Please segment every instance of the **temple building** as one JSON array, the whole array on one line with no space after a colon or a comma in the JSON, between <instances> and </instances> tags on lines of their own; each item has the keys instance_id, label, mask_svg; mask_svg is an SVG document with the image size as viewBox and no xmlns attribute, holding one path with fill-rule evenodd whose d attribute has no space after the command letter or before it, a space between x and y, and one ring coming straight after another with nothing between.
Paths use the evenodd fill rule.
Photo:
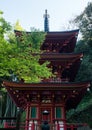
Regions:
<instances>
[{"instance_id":1,"label":"temple building","mask_svg":"<svg viewBox=\"0 0 92 130\"><path fill-rule=\"evenodd\" d=\"M47 32L45 40L41 47L41 49L45 51L45 53L41 54L41 57L39 62L42 63L46 61L50 61L50 66L52 69L52 73L56 75L56 77L48 79L44 79L39 83L24 83L18 82L3 81L3 84L7 90L12 99L15 103L17 107L24 109L26 112L26 119L25 126L24 130L40 130L41 126L41 124L45 121L47 121L50 126L51 130L75 130L67 125L66 116L66 111L67 111L73 108L76 108L79 103L83 97L88 87L89 89L90 83L88 82L74 82L77 73L81 63L83 57L83 53L74 53L75 45L76 47L76 42L78 35L79 30L64 31L58 32L60 31L56 31L50 32L49 29L49 19L48 21L49 15L47 14L47 10L45 11L44 20L44 31ZM16 30L15 33L17 37L21 32Z\"/></svg>"}]
</instances>

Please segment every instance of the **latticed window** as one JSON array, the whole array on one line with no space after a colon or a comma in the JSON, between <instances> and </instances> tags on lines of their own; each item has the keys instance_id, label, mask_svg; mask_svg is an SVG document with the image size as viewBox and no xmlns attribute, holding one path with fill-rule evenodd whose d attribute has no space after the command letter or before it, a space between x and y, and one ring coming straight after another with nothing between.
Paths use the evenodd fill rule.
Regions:
<instances>
[{"instance_id":1,"label":"latticed window","mask_svg":"<svg viewBox=\"0 0 92 130\"><path fill-rule=\"evenodd\" d=\"M37 107L31 107L31 112L30 115L31 113L31 118L37 118Z\"/></svg>"},{"instance_id":2,"label":"latticed window","mask_svg":"<svg viewBox=\"0 0 92 130\"><path fill-rule=\"evenodd\" d=\"M55 111L56 118L62 118L62 108L61 107L57 107L56 106Z\"/></svg>"}]
</instances>

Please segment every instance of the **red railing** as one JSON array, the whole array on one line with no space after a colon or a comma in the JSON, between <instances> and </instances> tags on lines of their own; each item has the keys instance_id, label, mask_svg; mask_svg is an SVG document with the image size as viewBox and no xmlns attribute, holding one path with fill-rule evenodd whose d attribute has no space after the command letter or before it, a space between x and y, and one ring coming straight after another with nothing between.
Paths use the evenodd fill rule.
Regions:
<instances>
[{"instance_id":1,"label":"red railing","mask_svg":"<svg viewBox=\"0 0 92 130\"><path fill-rule=\"evenodd\" d=\"M70 124L68 123L64 124L60 124L56 123L58 124L50 124L50 130L76 130L74 129L78 130L76 129L81 127L82 128L83 126L83 130L84 130L84 126L86 130L87 127L88 129L88 125L86 124L78 124L80 123L77 124L73 123L75 124ZM34 130L41 130L41 125L39 125L35 127L37 128ZM31 130L33 130L32 128ZM82 130L82 129L81 128L81 130Z\"/></svg>"},{"instance_id":2,"label":"red railing","mask_svg":"<svg viewBox=\"0 0 92 130\"><path fill-rule=\"evenodd\" d=\"M86 124L75 123L71 124L70 122L70 124L68 123L64 124L66 123L62 124L64 123L60 124L58 123L56 124L49 124L50 128L50 130L69 130L67 129L72 130L74 130L80 127L83 128L81 127L85 127L85 128L89 126ZM36 122L36 124L33 122L28 124L30 125L28 126L26 126L25 123L21 123L20 125L20 129L18 130L41 130L41 124L38 125ZM5 122L4 124L4 128L14 128L17 126L13 123L11 123Z\"/></svg>"}]
</instances>

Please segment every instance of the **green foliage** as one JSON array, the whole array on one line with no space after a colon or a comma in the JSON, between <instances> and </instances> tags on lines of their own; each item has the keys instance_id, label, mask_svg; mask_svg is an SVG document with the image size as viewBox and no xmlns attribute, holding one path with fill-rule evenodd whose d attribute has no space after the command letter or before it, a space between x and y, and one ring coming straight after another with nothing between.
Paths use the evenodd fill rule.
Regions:
<instances>
[{"instance_id":1,"label":"green foliage","mask_svg":"<svg viewBox=\"0 0 92 130\"><path fill-rule=\"evenodd\" d=\"M77 26L79 27L80 31L82 34L83 39L87 42L90 42L90 40L92 44L92 2L89 2L87 6L83 12L78 16L75 18L73 22L76 23Z\"/></svg>"},{"instance_id":2,"label":"green foliage","mask_svg":"<svg viewBox=\"0 0 92 130\"><path fill-rule=\"evenodd\" d=\"M83 52L84 56L79 70L78 73L78 74L75 81L90 81L90 84L92 80L92 2L90 2L81 14L74 19L74 21L79 28L82 36L81 40L79 41L78 42L75 49L75 52ZM91 113L92 107L92 84L91 83L90 89L90 91L85 94L85 96L79 105L75 110L71 110L68 114L69 121L74 122L85 122L92 126L92 121L91 123L92 117L91 119L92 111Z\"/></svg>"},{"instance_id":3,"label":"green foliage","mask_svg":"<svg viewBox=\"0 0 92 130\"><path fill-rule=\"evenodd\" d=\"M88 45L85 41L86 40L79 40L77 43L75 50L76 53L80 52L78 53L83 52L83 54L87 55L88 54L89 54L90 47Z\"/></svg>"},{"instance_id":4,"label":"green foliage","mask_svg":"<svg viewBox=\"0 0 92 130\"><path fill-rule=\"evenodd\" d=\"M73 110L72 109L69 113L68 111L67 118L68 122L79 123L87 123L92 129L92 115L91 117L92 113L92 93L88 92L87 93L84 99L82 100L77 109Z\"/></svg>"},{"instance_id":5,"label":"green foliage","mask_svg":"<svg viewBox=\"0 0 92 130\"><path fill-rule=\"evenodd\" d=\"M11 27L9 23L5 21L5 20L2 16L3 12L1 10L0 12L0 40L3 40L1 38L5 37L4 36L5 33L6 35L7 31L8 31L12 28Z\"/></svg>"},{"instance_id":6,"label":"green foliage","mask_svg":"<svg viewBox=\"0 0 92 130\"><path fill-rule=\"evenodd\" d=\"M92 79L92 70L91 72L92 68L92 62L90 62L90 56L84 56L83 60L80 67L78 74L76 78L77 81L91 81Z\"/></svg>"},{"instance_id":7,"label":"green foliage","mask_svg":"<svg viewBox=\"0 0 92 130\"><path fill-rule=\"evenodd\" d=\"M31 32L31 34L28 34L25 32L22 33L21 38L16 39L15 36L11 31L11 29L9 34L10 25L3 19L5 18L0 17L0 33L3 35L0 35L0 77L10 77L11 75L12 74L16 76L20 80L22 79L26 81L24 82L37 82L41 81L42 78L47 78L51 76L52 75L51 70L47 67L49 63L47 62L44 63L40 65L39 63L40 55L38 55L42 53L40 49L41 46L45 37L45 36L44 32L40 32L39 30L33 29ZM6 35L8 30L7 40L5 37L5 33ZM35 56L34 53L37 53Z\"/></svg>"},{"instance_id":8,"label":"green foliage","mask_svg":"<svg viewBox=\"0 0 92 130\"><path fill-rule=\"evenodd\" d=\"M42 53L40 49L41 46L45 37L45 33L42 32L38 30L34 29L31 30L31 34L26 34L26 32L23 32L21 38L16 38L14 33L12 30L12 28L9 23L5 21L5 20L2 16L2 14L4 13L0 12L0 84L1 86L2 82L1 78L4 78L10 80L16 77L19 80L23 79L25 82L40 82L42 78L47 78L51 76L52 76L51 70L47 67L49 63L48 62L42 63L44 64L39 64L40 54ZM10 100L6 97L7 93L4 88L0 88L0 92L2 92L2 96L3 96L1 100L2 106L1 104L0 109L1 113L0 116L6 116L7 113L11 111ZM12 110L14 111L14 103L12 106ZM24 115L23 116L24 118Z\"/></svg>"},{"instance_id":9,"label":"green foliage","mask_svg":"<svg viewBox=\"0 0 92 130\"><path fill-rule=\"evenodd\" d=\"M74 19L75 24L76 23L80 30L82 34L82 38L78 43L75 50L77 52L83 52L84 56L79 72L76 79L79 81L90 80L92 80L92 70L91 72L92 68L92 2L90 2L81 14Z\"/></svg>"}]
</instances>

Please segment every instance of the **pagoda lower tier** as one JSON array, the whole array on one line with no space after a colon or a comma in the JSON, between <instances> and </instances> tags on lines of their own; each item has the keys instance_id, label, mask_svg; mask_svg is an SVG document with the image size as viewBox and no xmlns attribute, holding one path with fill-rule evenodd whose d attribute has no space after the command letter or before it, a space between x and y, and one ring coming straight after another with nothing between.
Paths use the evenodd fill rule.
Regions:
<instances>
[{"instance_id":1,"label":"pagoda lower tier","mask_svg":"<svg viewBox=\"0 0 92 130\"><path fill-rule=\"evenodd\" d=\"M37 124L41 124L44 120L46 120L51 123L58 121L58 122L63 123L66 121L66 111L72 108L76 108L76 107L79 103L83 97L88 87L89 89L90 84L89 82L85 82L79 83L80 82L74 83L49 83L51 82L43 83L25 83L17 82L3 81L3 85L6 89L12 99L15 103L17 107L24 109L26 112L27 126L28 124L28 123L33 121ZM48 111L48 117L45 116L41 113Z\"/></svg>"}]
</instances>

